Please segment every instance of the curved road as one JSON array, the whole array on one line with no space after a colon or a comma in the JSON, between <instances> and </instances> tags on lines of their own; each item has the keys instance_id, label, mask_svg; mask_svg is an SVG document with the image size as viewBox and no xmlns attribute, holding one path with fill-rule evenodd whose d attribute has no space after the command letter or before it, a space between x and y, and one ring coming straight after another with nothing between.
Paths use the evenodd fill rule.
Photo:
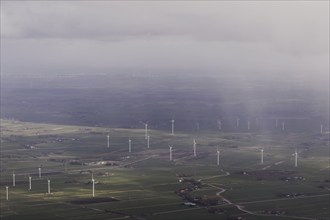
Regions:
<instances>
[{"instance_id":1,"label":"curved road","mask_svg":"<svg viewBox=\"0 0 330 220\"><path fill-rule=\"evenodd\" d=\"M248 210L244 208L244 206L237 204L234 203L222 196L224 202L225 201L228 205L232 205L234 206L239 210L247 214L253 215L256 216L275 217L279 217L297 219L314 220L318 220L315 218L303 217L297 216L293 216L283 215L279 216L275 215L259 214ZM217 189L221 190L215 194L218 196L219 196L226 191L226 189L210 184L205 184L216 189ZM200 179L199 181L212 179L218 177L229 176L230 174L229 172L225 171L226 173L222 175L213 176L208 178ZM273 201L284 200L285 199L274 199L272 200L265 200L268 201ZM316 195L319 196L328 196L328 194L324 195ZM259 201L253 201L255 202L259 202Z\"/></svg>"}]
</instances>

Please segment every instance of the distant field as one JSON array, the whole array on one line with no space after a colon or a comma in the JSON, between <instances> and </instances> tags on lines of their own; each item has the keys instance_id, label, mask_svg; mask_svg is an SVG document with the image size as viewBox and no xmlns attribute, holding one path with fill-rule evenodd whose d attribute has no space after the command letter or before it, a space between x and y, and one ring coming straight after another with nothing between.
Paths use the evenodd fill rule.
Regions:
<instances>
[{"instance_id":1,"label":"distant field","mask_svg":"<svg viewBox=\"0 0 330 220\"><path fill-rule=\"evenodd\" d=\"M156 219L240 219L304 219L329 219L329 143L328 134L320 134L316 132L228 132L177 132L173 136L167 131L149 130L151 148L147 150L143 126L139 129L128 129L31 123L1 119L1 219ZM182 204L188 200L174 192L197 186L193 184L202 184L185 193L198 201L197 207L189 207ZM298 167L294 167L294 159L292 155L296 148L299 153ZM192 141L195 137L197 144L197 158L193 156ZM94 203L92 199L92 173L96 181ZM260 165L260 147L264 147L264 164ZM169 144L173 145L173 161L169 161ZM217 166L216 149L221 151L220 166ZM51 195L47 194L47 178L51 179ZM128 153L128 138L132 139L132 153ZM9 186L9 201L6 201L5 186ZM32 175L32 189L28 191L29 183L28 176ZM38 167L42 167L42 178L38 178ZM107 134L110 135L110 149L107 148ZM15 188L12 179L13 171L15 175ZM215 198L217 204L210 204ZM86 203L73 201L92 201ZM108 164L97 163L103 161ZM211 210L218 210L217 214Z\"/></svg>"}]
</instances>

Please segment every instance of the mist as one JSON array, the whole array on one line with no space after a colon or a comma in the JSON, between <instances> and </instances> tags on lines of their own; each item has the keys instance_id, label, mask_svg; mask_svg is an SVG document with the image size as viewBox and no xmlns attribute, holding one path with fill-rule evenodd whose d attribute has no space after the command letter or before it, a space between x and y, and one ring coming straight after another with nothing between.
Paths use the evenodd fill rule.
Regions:
<instances>
[{"instance_id":1,"label":"mist","mask_svg":"<svg viewBox=\"0 0 330 220\"><path fill-rule=\"evenodd\" d=\"M247 117L261 115L269 117L315 117L328 118L329 82L329 1L275 2L229 2L223 1L195 2L112 2L88 2L10 2L1 2L1 64L2 88L10 89L3 92L3 116L28 120L31 116L35 120L56 122L57 118L36 116L39 103L34 103L25 116L13 109L25 108L22 104L17 105L32 96L40 96L46 103L53 99L56 111L62 112L63 103L82 98L86 91L103 97L100 102L117 102L117 97L112 97L113 92L121 97L123 106L129 110L132 102L143 103L136 111L132 110L129 114L140 114L137 120L153 116L156 122L159 118L164 121L176 114L185 119L203 117L206 113L211 121L223 115L233 116L240 115ZM68 91L68 96L64 100L52 97L53 92L65 95L61 89ZM71 106L65 106L64 110L70 119L75 117ZM171 104L160 110L158 106L162 102ZM85 123L104 123L95 118ZM91 109L90 104L86 103L81 109ZM284 99L287 104L285 110L281 109ZM77 117L72 123L81 123ZM98 91L109 95L104 98ZM164 111L162 116L156 111ZM115 123L109 119L108 124ZM184 113L191 111L191 115ZM117 109L114 105L108 106ZM23 91L17 89L28 89Z\"/></svg>"},{"instance_id":2,"label":"mist","mask_svg":"<svg viewBox=\"0 0 330 220\"><path fill-rule=\"evenodd\" d=\"M151 72L164 74L174 72L165 70L173 70L180 74L184 72L197 75L226 76L247 78L254 77L261 77L265 79L280 78L298 80L307 83L323 83L328 78L329 68L329 1L309 2L224 2L219 2L22 2L2 2L1 13L1 74L71 74L84 73L88 74L101 73L107 74L125 72L147 74Z\"/></svg>"}]
</instances>

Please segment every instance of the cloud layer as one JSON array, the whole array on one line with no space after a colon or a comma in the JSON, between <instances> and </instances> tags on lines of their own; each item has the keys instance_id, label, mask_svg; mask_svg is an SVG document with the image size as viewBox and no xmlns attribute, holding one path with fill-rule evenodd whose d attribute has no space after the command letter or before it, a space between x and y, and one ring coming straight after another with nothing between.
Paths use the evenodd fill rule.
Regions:
<instances>
[{"instance_id":1,"label":"cloud layer","mask_svg":"<svg viewBox=\"0 0 330 220\"><path fill-rule=\"evenodd\" d=\"M31 2L1 2L1 72L6 73L50 73L65 72L69 73L82 72L110 72L114 69L135 69L136 71L148 69L185 69L200 74L204 71L220 74L255 74L291 76L323 79L329 75L329 1L293 1L287 2L277 1L236 1L232 2L222 1L159 2L127 1L122 2L112 1L73 1L69 2L33 1Z\"/></svg>"}]
</instances>

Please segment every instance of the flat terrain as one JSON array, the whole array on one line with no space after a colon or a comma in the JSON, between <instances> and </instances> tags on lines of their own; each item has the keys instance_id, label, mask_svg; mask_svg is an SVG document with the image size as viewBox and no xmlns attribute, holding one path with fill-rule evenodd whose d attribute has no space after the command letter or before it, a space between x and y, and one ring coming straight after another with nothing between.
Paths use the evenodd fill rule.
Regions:
<instances>
[{"instance_id":1,"label":"flat terrain","mask_svg":"<svg viewBox=\"0 0 330 220\"><path fill-rule=\"evenodd\" d=\"M158 130L150 125L150 149L147 148L143 123L139 128L126 129L34 123L1 119L1 219L151 219L311 219L329 219L329 133L310 132L268 131L248 131L244 128L225 132L220 130L206 131L175 132L172 136L169 130ZM298 155L298 167L294 166L294 153L297 148ZM173 161L169 160L169 144L173 146ZM196 139L197 157L193 156L193 139ZM95 178L95 198L92 197L92 178ZM128 152L128 138L132 139L132 153ZM47 194L47 179L51 180L51 193ZM9 186L9 201L6 200L5 186ZM264 162L262 165L260 148L264 148ZM217 150L220 150L220 164L217 166ZM32 176L32 189L29 190L29 176ZM37 172L41 166L41 179ZM15 186L13 186L13 173L15 173ZM107 145L107 137L109 133L109 149Z\"/></svg>"},{"instance_id":2,"label":"flat terrain","mask_svg":"<svg viewBox=\"0 0 330 220\"><path fill-rule=\"evenodd\" d=\"M310 87L293 80L246 78L209 77L202 75L172 74L114 74L34 76L6 76L2 78L1 99L1 219L181 219L247 219L251 220L288 219L329 219L329 94L327 89ZM144 123L148 123L150 142L149 150L145 136ZM174 136L170 134L172 118L175 122ZM196 158L193 153L193 139L196 139ZM6 200L5 186L9 187L9 201ZM173 146L172 161L170 161L169 145ZM295 150L298 154L298 166L295 168ZM95 198L92 193L93 177L95 181ZM48 193L47 179L50 179L50 193ZM261 164L261 152L264 148L263 164ZM29 191L29 176L33 179ZM132 145L129 154L129 138ZM13 172L15 176L15 186L13 186ZM220 154L217 165L217 150ZM38 168L42 168L40 179ZM109 148L106 140L109 134Z\"/></svg>"}]
</instances>

